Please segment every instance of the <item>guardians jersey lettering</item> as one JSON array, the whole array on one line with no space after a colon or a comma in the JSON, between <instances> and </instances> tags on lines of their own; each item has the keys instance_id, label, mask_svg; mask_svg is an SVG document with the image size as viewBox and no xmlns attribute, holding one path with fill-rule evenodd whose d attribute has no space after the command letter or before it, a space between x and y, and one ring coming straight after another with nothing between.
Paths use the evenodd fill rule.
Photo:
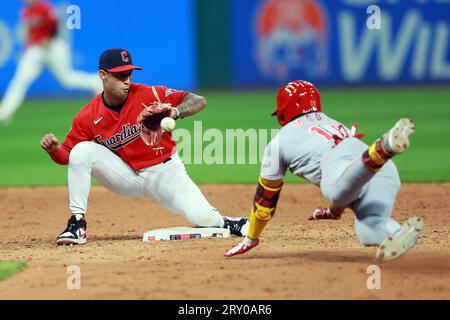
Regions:
<instances>
[{"instance_id":1,"label":"guardians jersey lettering","mask_svg":"<svg viewBox=\"0 0 450 320\"><path fill-rule=\"evenodd\" d=\"M71 128L62 145L57 152L50 154L54 161L61 164L67 164L68 160L67 153L81 141L93 141L106 147L117 155L135 171L161 163L173 155L176 151L176 145L170 132L164 132L159 146L156 148L148 147L140 137L137 122L137 118L143 108L143 104L149 105L159 100L163 103L168 103L175 107L181 103L188 92L171 90L162 86L151 86L139 84L131 84L129 89L128 96L119 114L105 106L101 94L96 97L75 116ZM171 92L166 96L167 91Z\"/></svg>"},{"instance_id":2,"label":"guardians jersey lettering","mask_svg":"<svg viewBox=\"0 0 450 320\"><path fill-rule=\"evenodd\" d=\"M95 136L95 140L100 144L106 147L112 151L114 151L120 148L125 146L136 139L140 137L140 135L137 124L132 126L128 122L128 124L122 126L122 132L111 136L107 138L102 140L100 135Z\"/></svg>"}]
</instances>

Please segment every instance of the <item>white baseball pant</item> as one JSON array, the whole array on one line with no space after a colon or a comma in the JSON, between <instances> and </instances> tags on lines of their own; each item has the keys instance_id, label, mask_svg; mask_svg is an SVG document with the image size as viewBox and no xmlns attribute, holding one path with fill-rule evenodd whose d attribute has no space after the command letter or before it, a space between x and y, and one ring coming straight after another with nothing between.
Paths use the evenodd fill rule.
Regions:
<instances>
[{"instance_id":1,"label":"white baseball pant","mask_svg":"<svg viewBox=\"0 0 450 320\"><path fill-rule=\"evenodd\" d=\"M90 90L96 94L102 92L102 84L98 74L89 73L77 71L71 69L71 52L68 44L66 40L62 38L55 38L50 41L48 47L44 47L36 45L27 48L21 57L13 78L8 85L0 107L0 113L3 118L10 118L23 103L27 91L33 82L41 73L45 65L48 65L50 69L60 83L65 87L71 89L77 89Z\"/></svg>"},{"instance_id":2,"label":"white baseball pant","mask_svg":"<svg viewBox=\"0 0 450 320\"><path fill-rule=\"evenodd\" d=\"M401 183L396 167L392 161L388 161L376 174L368 170L361 160L361 156L368 146L356 138L350 138L342 141L322 160L322 178L320 188L325 197L334 203L346 207L352 208L355 213L355 231L358 238L363 245L379 245L382 241L398 232L401 227L399 223L391 218L392 211Z\"/></svg>"},{"instance_id":3,"label":"white baseball pant","mask_svg":"<svg viewBox=\"0 0 450 320\"><path fill-rule=\"evenodd\" d=\"M91 182L91 176L111 191L118 194L131 197L145 197L152 198L171 211L182 216L195 225L215 227L223 227L224 221L218 210L211 206L198 187L187 174L185 167L178 155L174 154L170 161L146 168L137 172L133 171L121 158L102 145L88 141L79 143L71 150L68 168L68 183L71 214L85 214L87 209L87 203Z\"/></svg>"}]
</instances>

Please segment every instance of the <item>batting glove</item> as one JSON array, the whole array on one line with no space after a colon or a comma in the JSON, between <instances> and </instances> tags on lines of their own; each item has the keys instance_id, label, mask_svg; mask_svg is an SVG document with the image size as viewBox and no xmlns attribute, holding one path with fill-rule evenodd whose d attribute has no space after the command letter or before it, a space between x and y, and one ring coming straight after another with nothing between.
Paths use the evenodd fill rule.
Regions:
<instances>
[{"instance_id":1,"label":"batting glove","mask_svg":"<svg viewBox=\"0 0 450 320\"><path fill-rule=\"evenodd\" d=\"M257 246L259 243L259 239L253 240L250 239L246 237L245 239L238 244L234 246L230 249L223 255L226 257L231 257L240 254L242 254Z\"/></svg>"},{"instance_id":2,"label":"batting glove","mask_svg":"<svg viewBox=\"0 0 450 320\"><path fill-rule=\"evenodd\" d=\"M336 213L334 212L329 208L318 207L308 218L308 220L328 220L326 219L336 220L340 219L342 215L342 213Z\"/></svg>"}]
</instances>

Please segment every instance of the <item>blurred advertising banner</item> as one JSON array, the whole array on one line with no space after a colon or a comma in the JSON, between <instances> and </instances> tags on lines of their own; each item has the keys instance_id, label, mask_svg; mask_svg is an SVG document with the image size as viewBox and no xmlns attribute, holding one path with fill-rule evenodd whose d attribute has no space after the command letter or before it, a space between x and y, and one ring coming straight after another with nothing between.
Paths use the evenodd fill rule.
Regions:
<instances>
[{"instance_id":1,"label":"blurred advertising banner","mask_svg":"<svg viewBox=\"0 0 450 320\"><path fill-rule=\"evenodd\" d=\"M343 0L232 0L231 11L232 18L231 43L233 74L232 81L236 87L253 87L278 85L288 80L297 79L308 79L317 83L337 85L346 84L394 84L441 83L450 82L450 0L409 1Z\"/></svg>"},{"instance_id":2,"label":"blurred advertising banner","mask_svg":"<svg viewBox=\"0 0 450 320\"><path fill-rule=\"evenodd\" d=\"M58 35L69 41L71 49L69 55L59 57L71 64L74 70L92 73L98 72L99 56L104 49L115 47L128 49L132 55L133 62L145 70L133 73L135 82L164 85L177 89L189 90L197 88L195 29L195 0L148 1L136 0L121 1L117 0L101 1L79 0L74 1L62 0L45 1L53 5L59 21ZM21 41L19 19L21 10L28 1L3 1L0 13L0 98L14 74L24 48L23 38ZM48 68L44 68L42 73L34 82L28 93L33 96L46 96L89 95L89 92L68 90L63 87Z\"/></svg>"}]
</instances>

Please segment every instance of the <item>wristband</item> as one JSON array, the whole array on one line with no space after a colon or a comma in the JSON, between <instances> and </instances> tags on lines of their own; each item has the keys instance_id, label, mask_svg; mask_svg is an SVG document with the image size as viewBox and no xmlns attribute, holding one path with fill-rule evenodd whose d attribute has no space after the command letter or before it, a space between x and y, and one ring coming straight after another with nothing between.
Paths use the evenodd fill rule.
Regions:
<instances>
[{"instance_id":1,"label":"wristband","mask_svg":"<svg viewBox=\"0 0 450 320\"><path fill-rule=\"evenodd\" d=\"M178 109L174 107L173 109L174 109L176 114L174 120L177 120L179 117L179 110Z\"/></svg>"}]
</instances>

